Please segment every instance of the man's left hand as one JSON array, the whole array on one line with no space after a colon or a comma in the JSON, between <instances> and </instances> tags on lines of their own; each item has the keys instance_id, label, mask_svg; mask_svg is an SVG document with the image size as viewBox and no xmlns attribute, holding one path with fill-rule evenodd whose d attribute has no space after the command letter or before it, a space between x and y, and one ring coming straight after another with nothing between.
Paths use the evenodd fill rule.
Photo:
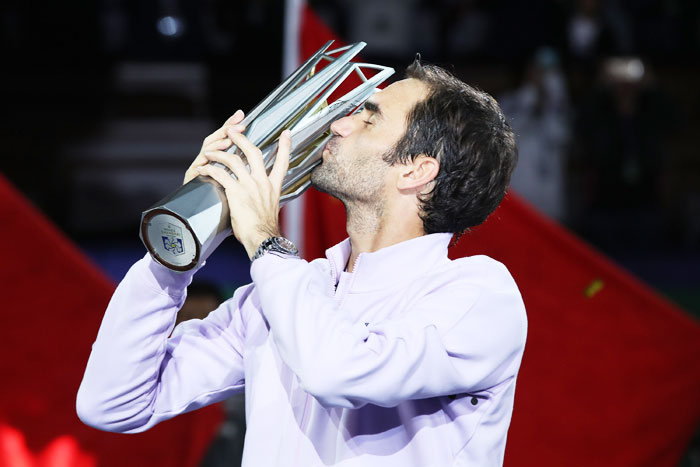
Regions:
<instances>
[{"instance_id":1,"label":"man's left hand","mask_svg":"<svg viewBox=\"0 0 700 467\"><path fill-rule=\"evenodd\" d=\"M282 184L289 165L291 134L286 129L280 137L276 159L269 176L267 175L261 151L242 134L229 128L228 135L231 140L243 153L247 159L250 173L240 156L222 151L208 151L203 154L210 161L218 162L229 168L236 178L222 168L209 164L197 168L201 174L209 176L222 185L227 196L233 232L237 239L245 248L251 259L262 242L270 237L280 236L279 219L279 204Z\"/></svg>"}]
</instances>

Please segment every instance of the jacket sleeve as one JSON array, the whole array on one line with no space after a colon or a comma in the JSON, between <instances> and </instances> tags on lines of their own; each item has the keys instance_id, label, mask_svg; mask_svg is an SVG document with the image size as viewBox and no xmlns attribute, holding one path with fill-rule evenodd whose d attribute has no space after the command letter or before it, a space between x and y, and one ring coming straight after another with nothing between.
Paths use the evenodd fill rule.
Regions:
<instances>
[{"instance_id":1,"label":"jacket sleeve","mask_svg":"<svg viewBox=\"0 0 700 467\"><path fill-rule=\"evenodd\" d=\"M328 278L306 261L267 254L254 262L251 272L271 334L283 360L299 378L301 386L326 407L358 408L368 403L389 407L394 406L405 400L484 391L516 376L524 348L527 324L523 304L517 289L485 291L464 282L457 281L427 295L397 318L374 323L353 322L348 316L355 315L344 310L339 313L333 298L319 291L329 289Z\"/></svg>"},{"instance_id":2,"label":"jacket sleeve","mask_svg":"<svg viewBox=\"0 0 700 467\"><path fill-rule=\"evenodd\" d=\"M192 320L181 323L169 339L178 311L183 304L192 274L176 274L146 257L134 265L117 288L108 306L91 353L77 397L76 406L79 418L86 424L105 431L126 432L140 432L176 415L219 401L242 389L244 384L243 351L244 326L239 306L249 293L250 286L239 289L232 299L222 305L204 320Z\"/></svg>"}]
</instances>

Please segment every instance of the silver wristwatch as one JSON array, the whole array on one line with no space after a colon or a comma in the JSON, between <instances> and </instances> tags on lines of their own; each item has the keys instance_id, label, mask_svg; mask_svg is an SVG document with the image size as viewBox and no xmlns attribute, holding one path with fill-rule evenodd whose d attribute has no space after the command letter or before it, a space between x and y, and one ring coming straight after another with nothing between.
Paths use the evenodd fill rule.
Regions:
<instances>
[{"instance_id":1,"label":"silver wristwatch","mask_svg":"<svg viewBox=\"0 0 700 467\"><path fill-rule=\"evenodd\" d=\"M283 237L271 237L262 242L256 251L251 261L254 261L269 252L276 252L288 255L297 256L299 255L299 251L295 245L288 239Z\"/></svg>"}]
</instances>

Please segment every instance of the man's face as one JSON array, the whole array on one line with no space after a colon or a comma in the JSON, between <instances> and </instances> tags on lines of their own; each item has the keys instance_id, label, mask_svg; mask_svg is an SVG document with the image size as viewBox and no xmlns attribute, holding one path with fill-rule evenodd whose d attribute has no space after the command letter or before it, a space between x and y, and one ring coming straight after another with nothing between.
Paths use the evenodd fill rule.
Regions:
<instances>
[{"instance_id":1,"label":"man's face","mask_svg":"<svg viewBox=\"0 0 700 467\"><path fill-rule=\"evenodd\" d=\"M367 202L374 203L383 198L384 189L389 178L390 167L382 158L399 140L405 133L407 116L413 106L427 96L427 87L420 81L413 79L406 79L392 84L382 91L376 93L365 103L364 110L357 114L339 119L330 126L334 136L323 152L323 161L312 173L311 180L314 186L320 190L328 193L344 202Z\"/></svg>"}]
</instances>

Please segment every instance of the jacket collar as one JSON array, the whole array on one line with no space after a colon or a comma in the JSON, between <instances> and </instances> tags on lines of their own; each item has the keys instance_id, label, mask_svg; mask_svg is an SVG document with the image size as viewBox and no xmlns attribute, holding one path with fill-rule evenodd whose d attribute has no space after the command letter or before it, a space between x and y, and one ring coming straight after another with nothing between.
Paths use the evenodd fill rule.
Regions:
<instances>
[{"instance_id":1,"label":"jacket collar","mask_svg":"<svg viewBox=\"0 0 700 467\"><path fill-rule=\"evenodd\" d=\"M390 287L423 274L433 266L442 262L448 262L447 251L452 235L451 233L436 233L415 238L386 247L371 253L361 253L358 257L353 270L352 284L350 288L351 292L365 292ZM351 252L351 246L349 238L325 251L330 265L332 279L337 282L339 276L345 268Z\"/></svg>"}]
</instances>

